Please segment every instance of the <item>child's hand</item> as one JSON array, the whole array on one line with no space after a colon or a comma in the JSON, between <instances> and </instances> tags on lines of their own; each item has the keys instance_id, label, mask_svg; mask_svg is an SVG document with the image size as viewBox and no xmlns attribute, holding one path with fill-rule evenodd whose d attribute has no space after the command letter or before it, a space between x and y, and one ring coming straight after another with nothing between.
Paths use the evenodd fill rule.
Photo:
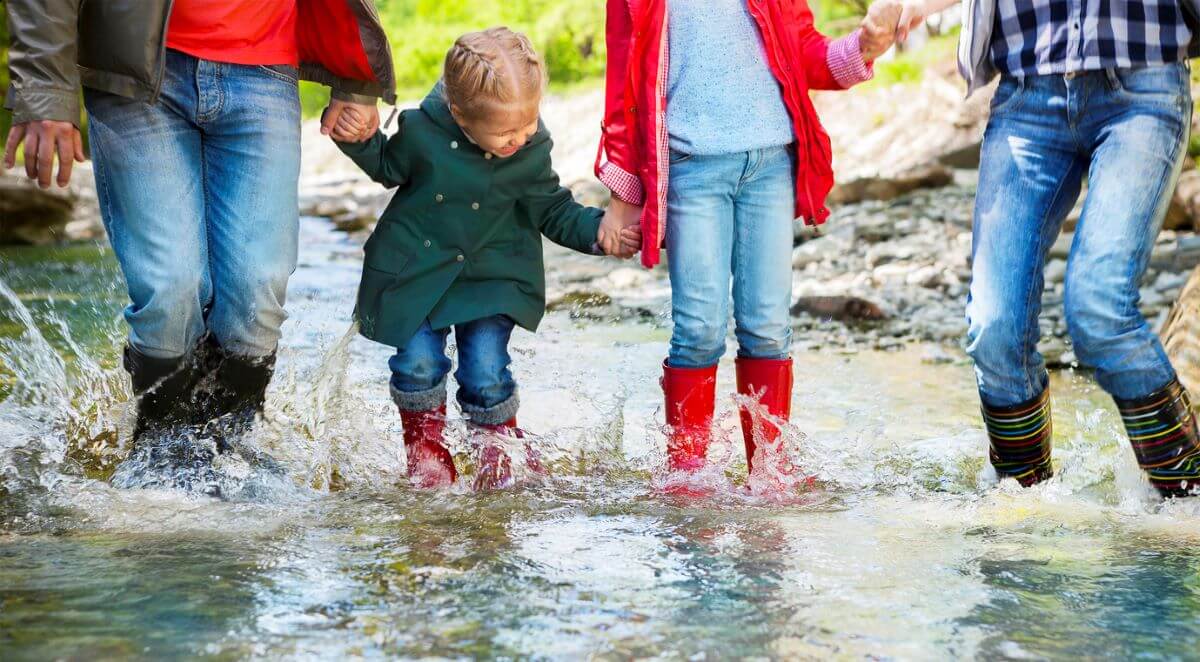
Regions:
<instances>
[{"instance_id":1,"label":"child's hand","mask_svg":"<svg viewBox=\"0 0 1200 662\"><path fill-rule=\"evenodd\" d=\"M322 133L340 142L361 142L370 138L379 127L379 116L377 107L371 104L358 104L335 99L331 101L329 106L325 110L321 118Z\"/></svg>"},{"instance_id":2,"label":"child's hand","mask_svg":"<svg viewBox=\"0 0 1200 662\"><path fill-rule=\"evenodd\" d=\"M862 21L859 40L861 53L864 60L870 62L884 54L895 42L904 8L900 0L878 0L870 6L867 16Z\"/></svg>"},{"instance_id":3,"label":"child's hand","mask_svg":"<svg viewBox=\"0 0 1200 662\"><path fill-rule=\"evenodd\" d=\"M641 214L641 207L628 204L616 198L613 198L600 226L596 242L607 255L626 259L633 256L641 246L641 231L639 223Z\"/></svg>"}]
</instances>

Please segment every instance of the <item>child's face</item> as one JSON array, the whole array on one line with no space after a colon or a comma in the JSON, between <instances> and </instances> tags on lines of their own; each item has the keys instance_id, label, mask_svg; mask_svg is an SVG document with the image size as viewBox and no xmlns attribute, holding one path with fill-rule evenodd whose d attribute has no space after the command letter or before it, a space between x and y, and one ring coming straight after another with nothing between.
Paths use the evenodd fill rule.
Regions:
<instances>
[{"instance_id":1,"label":"child's face","mask_svg":"<svg viewBox=\"0 0 1200 662\"><path fill-rule=\"evenodd\" d=\"M500 158L507 158L512 156L524 146L536 132L538 127L538 113L536 104L531 108L524 106L498 110L482 120L469 120L463 117L456 107L452 105L451 110L455 120L468 136L482 149Z\"/></svg>"}]
</instances>

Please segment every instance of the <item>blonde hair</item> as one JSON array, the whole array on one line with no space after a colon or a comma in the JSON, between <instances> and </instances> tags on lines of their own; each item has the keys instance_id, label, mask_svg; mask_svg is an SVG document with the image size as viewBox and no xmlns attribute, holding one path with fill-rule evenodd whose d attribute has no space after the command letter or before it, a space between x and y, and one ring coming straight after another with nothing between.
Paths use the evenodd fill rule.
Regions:
<instances>
[{"instance_id":1,"label":"blonde hair","mask_svg":"<svg viewBox=\"0 0 1200 662\"><path fill-rule=\"evenodd\" d=\"M491 111L517 103L537 107L547 83L546 66L526 36L505 27L494 27L483 31L468 33L458 38L447 54L444 63L444 92L447 102L457 108L464 117L471 120L484 119Z\"/></svg>"}]
</instances>

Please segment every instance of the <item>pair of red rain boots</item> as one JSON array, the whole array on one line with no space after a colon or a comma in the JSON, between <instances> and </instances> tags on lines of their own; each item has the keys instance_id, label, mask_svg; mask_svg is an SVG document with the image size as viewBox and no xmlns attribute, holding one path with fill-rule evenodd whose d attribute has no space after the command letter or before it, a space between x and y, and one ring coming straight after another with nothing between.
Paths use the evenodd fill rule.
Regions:
<instances>
[{"instance_id":1,"label":"pair of red rain boots","mask_svg":"<svg viewBox=\"0 0 1200 662\"><path fill-rule=\"evenodd\" d=\"M671 472L696 472L705 466L707 450L712 438L712 426L715 408L717 366L696 369L676 368L664 362L662 383L666 406L666 417L669 429L667 466ZM739 358L735 361L738 393L759 403L758 408L744 404L739 405L748 468L753 476L755 469L755 461L784 461L779 442L782 432L772 419L786 422L789 418L793 379L793 364L791 359L751 359ZM760 449L759 444L768 447Z\"/></svg>"},{"instance_id":2,"label":"pair of red rain boots","mask_svg":"<svg viewBox=\"0 0 1200 662\"><path fill-rule=\"evenodd\" d=\"M457 481L458 475L451 454L444 441L446 406L442 405L437 409L425 411L401 411L406 456L409 476L420 489L428 489L448 486ZM503 488L512 483L511 458L502 445L495 441L496 437L507 436L523 440L524 434L514 418L502 424L487 426L472 426L476 431L490 436L480 448L478 469L474 483L475 490ZM527 449L527 461L531 471L541 473L541 468L531 450Z\"/></svg>"}]
</instances>

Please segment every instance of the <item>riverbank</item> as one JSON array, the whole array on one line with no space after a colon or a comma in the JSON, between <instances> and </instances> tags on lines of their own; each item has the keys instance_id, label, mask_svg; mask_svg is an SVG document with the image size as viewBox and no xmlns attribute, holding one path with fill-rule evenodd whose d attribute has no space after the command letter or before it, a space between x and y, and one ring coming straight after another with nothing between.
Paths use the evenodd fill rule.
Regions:
<instances>
[{"instance_id":1,"label":"riverbank","mask_svg":"<svg viewBox=\"0 0 1200 662\"><path fill-rule=\"evenodd\" d=\"M970 275L971 220L978 165L978 150L987 117L990 89L964 102L962 88L950 71L934 72L917 84L875 88L860 92L817 94L816 101L832 139L839 184L832 197L833 215L819 233L797 226L794 253L793 327L798 348L852 353L868 349L892 350L917 343L935 343L944 349L925 351L931 361L962 360L961 343L966 330L964 307ZM669 325L669 285L664 267L647 272L634 262L589 258L546 244L550 309L567 311L576 318L603 321L634 318L656 325ZM305 128L302 206L306 214L326 217L338 227L363 238L391 194L365 179L312 125ZM554 158L559 174L583 202L606 205L607 192L591 175L603 97L599 89L546 100L543 118L556 139ZM1192 268L1200 262L1200 238L1191 231L1183 200L1172 211L1174 229L1161 233L1142 290L1142 312L1159 329ZM1048 257L1040 348L1052 367L1074 366L1062 308L1066 259L1079 209L1077 205Z\"/></svg>"}]
</instances>

